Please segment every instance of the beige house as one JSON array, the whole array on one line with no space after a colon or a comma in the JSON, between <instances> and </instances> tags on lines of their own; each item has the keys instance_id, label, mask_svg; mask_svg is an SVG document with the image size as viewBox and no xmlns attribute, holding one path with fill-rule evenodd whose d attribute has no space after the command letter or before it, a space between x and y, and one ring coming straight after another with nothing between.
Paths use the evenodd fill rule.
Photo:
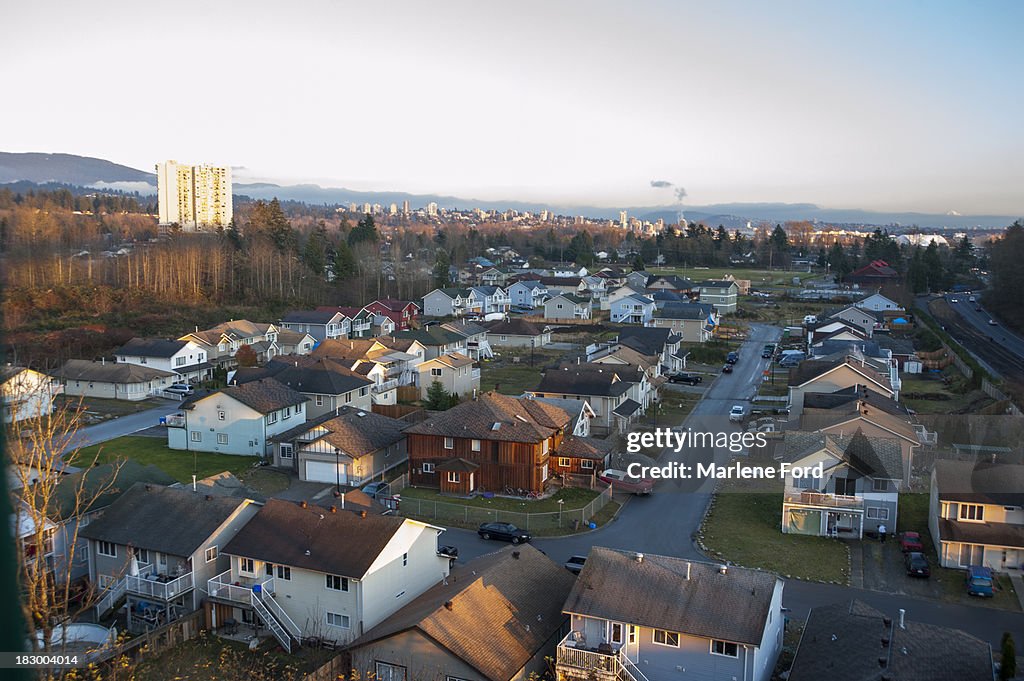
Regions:
<instances>
[{"instance_id":1,"label":"beige house","mask_svg":"<svg viewBox=\"0 0 1024 681\"><path fill-rule=\"evenodd\" d=\"M804 394L812 392L818 393L833 392L853 386L860 386L883 397L898 400L898 388L894 388L888 376L881 373L868 362L847 356L833 359L809 360L802 362L791 370L788 382L789 390L789 405L791 418L802 414Z\"/></svg>"},{"instance_id":2,"label":"beige house","mask_svg":"<svg viewBox=\"0 0 1024 681\"><path fill-rule=\"evenodd\" d=\"M68 360L54 375L63 384L64 394L71 396L140 401L159 393L182 379L179 375L171 371L133 364L106 362L94 362L86 360Z\"/></svg>"},{"instance_id":3,"label":"beige house","mask_svg":"<svg viewBox=\"0 0 1024 681\"><path fill-rule=\"evenodd\" d=\"M449 572L449 558L438 554L438 536L445 530L425 523L352 506L342 497L328 508L272 498L221 552L230 557L230 568L208 581L208 598L218 605L216 619L250 622L258 615L286 649L311 636L345 646L446 578Z\"/></svg>"},{"instance_id":4,"label":"beige house","mask_svg":"<svg viewBox=\"0 0 1024 681\"><path fill-rule=\"evenodd\" d=\"M493 681L525 681L533 673L541 674L546 670L545 657L553 656L566 619L560 610L575 580L569 572L529 545L510 546L474 560L453 572L446 581L438 584L355 641L351 647L352 665L360 678L385 680L466 679Z\"/></svg>"},{"instance_id":5,"label":"beige house","mask_svg":"<svg viewBox=\"0 0 1024 681\"><path fill-rule=\"evenodd\" d=\"M446 392L460 396L470 394L480 389L480 369L473 366L474 362L470 357L457 352L439 356L418 365L420 393L422 398L426 398L430 386L436 381L442 384Z\"/></svg>"}]
</instances>

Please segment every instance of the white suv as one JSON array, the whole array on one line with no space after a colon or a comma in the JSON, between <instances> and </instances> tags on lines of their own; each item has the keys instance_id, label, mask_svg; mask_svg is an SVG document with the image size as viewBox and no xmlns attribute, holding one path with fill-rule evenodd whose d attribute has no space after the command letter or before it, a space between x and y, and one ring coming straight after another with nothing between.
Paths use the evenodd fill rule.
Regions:
<instances>
[{"instance_id":1,"label":"white suv","mask_svg":"<svg viewBox=\"0 0 1024 681\"><path fill-rule=\"evenodd\" d=\"M186 396L190 395L194 392L192 386L188 384L178 383L170 386L163 391L166 393L177 395Z\"/></svg>"},{"instance_id":2,"label":"white suv","mask_svg":"<svg viewBox=\"0 0 1024 681\"><path fill-rule=\"evenodd\" d=\"M745 416L745 408L741 405L734 405L731 409L729 416L729 420L733 422L742 422Z\"/></svg>"}]
</instances>

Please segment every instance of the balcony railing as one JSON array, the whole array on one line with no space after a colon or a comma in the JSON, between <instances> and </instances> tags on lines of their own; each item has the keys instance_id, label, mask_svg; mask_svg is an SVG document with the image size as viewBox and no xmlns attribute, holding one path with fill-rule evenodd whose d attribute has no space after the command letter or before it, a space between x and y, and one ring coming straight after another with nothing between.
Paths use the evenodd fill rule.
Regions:
<instances>
[{"instance_id":1,"label":"balcony railing","mask_svg":"<svg viewBox=\"0 0 1024 681\"><path fill-rule=\"evenodd\" d=\"M166 426L171 427L175 427L184 428L186 425L186 418L182 415L170 415L165 418Z\"/></svg>"},{"instance_id":2,"label":"balcony railing","mask_svg":"<svg viewBox=\"0 0 1024 681\"><path fill-rule=\"evenodd\" d=\"M192 571L172 579L168 577L147 575L129 575L126 579L126 588L128 592L133 594L166 601L171 600L184 593L191 591L194 587L194 579Z\"/></svg>"},{"instance_id":3,"label":"balcony railing","mask_svg":"<svg viewBox=\"0 0 1024 681\"><path fill-rule=\"evenodd\" d=\"M863 509L864 503L863 499L855 496L824 493L802 490L787 490L784 495L784 503L789 504L834 508Z\"/></svg>"},{"instance_id":4,"label":"balcony railing","mask_svg":"<svg viewBox=\"0 0 1024 681\"><path fill-rule=\"evenodd\" d=\"M622 665L617 652L599 652L586 648L584 644L573 640L574 632L570 632L558 646L556 654L556 666L570 668L578 673L574 674L571 670L568 675L601 681L610 681L618 678Z\"/></svg>"},{"instance_id":5,"label":"balcony railing","mask_svg":"<svg viewBox=\"0 0 1024 681\"><path fill-rule=\"evenodd\" d=\"M208 581L208 593L212 597L246 604L250 604L253 586L261 583L254 579L248 578L231 579L231 570L229 569Z\"/></svg>"},{"instance_id":6,"label":"balcony railing","mask_svg":"<svg viewBox=\"0 0 1024 681\"><path fill-rule=\"evenodd\" d=\"M378 384L374 384L371 389L373 394L378 394L390 391L398 387L399 383L398 379L389 379Z\"/></svg>"}]
</instances>

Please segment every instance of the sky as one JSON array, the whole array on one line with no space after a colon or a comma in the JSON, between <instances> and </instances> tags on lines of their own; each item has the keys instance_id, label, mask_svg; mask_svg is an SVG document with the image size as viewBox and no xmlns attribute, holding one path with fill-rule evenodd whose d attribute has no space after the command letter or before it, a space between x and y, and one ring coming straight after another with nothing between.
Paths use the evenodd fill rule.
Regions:
<instances>
[{"instance_id":1,"label":"sky","mask_svg":"<svg viewBox=\"0 0 1024 681\"><path fill-rule=\"evenodd\" d=\"M484 200L512 199L607 206L667 205L684 186L688 205L740 202L807 202L833 208L1024 215L1024 52L1019 49L1024 3L1014 1L846 2L526 1L490 3L439 0L146 2L51 0L0 0L6 28L0 46L0 77L5 93L0 111L0 150L92 155L148 171L160 160L232 165L237 181L309 182L352 189L437 193Z\"/></svg>"}]
</instances>

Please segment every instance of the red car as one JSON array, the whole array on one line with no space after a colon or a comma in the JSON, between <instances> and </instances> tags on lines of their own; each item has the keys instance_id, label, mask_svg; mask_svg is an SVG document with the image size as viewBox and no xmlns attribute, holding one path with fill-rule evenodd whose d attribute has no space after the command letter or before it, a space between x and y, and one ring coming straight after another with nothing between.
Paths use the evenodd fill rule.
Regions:
<instances>
[{"instance_id":1,"label":"red car","mask_svg":"<svg viewBox=\"0 0 1024 681\"><path fill-rule=\"evenodd\" d=\"M653 490L654 481L650 479L635 478L630 476L624 471L612 469L605 469L598 477L599 480L612 485L613 491L631 493L639 495L649 495Z\"/></svg>"},{"instance_id":2,"label":"red car","mask_svg":"<svg viewBox=\"0 0 1024 681\"><path fill-rule=\"evenodd\" d=\"M923 546L920 535L916 532L909 531L901 534L900 537L900 547L903 553L912 552L923 552Z\"/></svg>"}]
</instances>

